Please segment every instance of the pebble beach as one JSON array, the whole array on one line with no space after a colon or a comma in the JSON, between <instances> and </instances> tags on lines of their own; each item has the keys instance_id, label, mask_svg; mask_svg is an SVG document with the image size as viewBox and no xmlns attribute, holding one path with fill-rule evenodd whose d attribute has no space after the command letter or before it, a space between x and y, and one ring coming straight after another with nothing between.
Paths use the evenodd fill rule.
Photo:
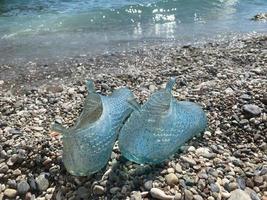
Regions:
<instances>
[{"instance_id":1,"label":"pebble beach","mask_svg":"<svg viewBox=\"0 0 267 200\"><path fill-rule=\"evenodd\" d=\"M220 43L208 43L200 46L166 47L155 47L147 49L91 57L83 56L54 63L27 62L22 66L0 65L0 199L35 199L42 200L115 199L146 200L150 199L169 200L218 200L222 199L237 200L267 200L267 77L267 34ZM127 86L132 90L137 100L141 103L145 102L153 92L163 87L170 77L176 77L177 81L172 95L179 100L196 102L202 106L208 117L208 128L200 137L194 138L184 145L175 155L159 165L139 165L131 162L122 157L117 144L115 144L110 160L105 168L90 177L76 177L69 174L62 163L62 146L61 135L51 130L51 126L55 121L68 127L72 126L80 113L87 93L85 81L92 78L99 93L108 95L115 89Z\"/></svg>"}]
</instances>

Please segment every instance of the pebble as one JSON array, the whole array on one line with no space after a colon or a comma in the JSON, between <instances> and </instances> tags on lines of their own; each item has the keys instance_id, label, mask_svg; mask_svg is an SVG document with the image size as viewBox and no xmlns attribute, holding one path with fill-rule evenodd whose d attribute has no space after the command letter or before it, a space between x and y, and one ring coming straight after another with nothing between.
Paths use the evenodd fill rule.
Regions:
<instances>
[{"instance_id":1,"label":"pebble","mask_svg":"<svg viewBox=\"0 0 267 200\"><path fill-rule=\"evenodd\" d=\"M17 186L17 182L15 181L17 180L9 179L7 183L7 184L10 188L14 188L14 190Z\"/></svg>"},{"instance_id":2,"label":"pebble","mask_svg":"<svg viewBox=\"0 0 267 200\"><path fill-rule=\"evenodd\" d=\"M22 181L18 183L17 188L19 194L25 194L29 191L30 187L28 183L26 182L28 181Z\"/></svg>"},{"instance_id":3,"label":"pebble","mask_svg":"<svg viewBox=\"0 0 267 200\"><path fill-rule=\"evenodd\" d=\"M110 193L113 194L118 193L116 192L120 191L120 188L118 187L114 187L110 189Z\"/></svg>"},{"instance_id":4,"label":"pebble","mask_svg":"<svg viewBox=\"0 0 267 200\"><path fill-rule=\"evenodd\" d=\"M225 91L225 93L229 95L233 95L235 93L233 89L231 88L227 88Z\"/></svg>"},{"instance_id":5,"label":"pebble","mask_svg":"<svg viewBox=\"0 0 267 200\"><path fill-rule=\"evenodd\" d=\"M242 99L247 100L251 100L251 96L247 94L244 94L239 97Z\"/></svg>"},{"instance_id":6,"label":"pebble","mask_svg":"<svg viewBox=\"0 0 267 200\"><path fill-rule=\"evenodd\" d=\"M187 151L190 152L195 152L196 148L194 146L190 146Z\"/></svg>"},{"instance_id":7,"label":"pebble","mask_svg":"<svg viewBox=\"0 0 267 200\"><path fill-rule=\"evenodd\" d=\"M151 180L147 181L144 183L144 185L145 189L149 191L152 189L153 185L153 181Z\"/></svg>"},{"instance_id":8,"label":"pebble","mask_svg":"<svg viewBox=\"0 0 267 200\"><path fill-rule=\"evenodd\" d=\"M228 185L228 187L227 187L229 192L234 190L238 188L238 184L236 182L232 182L226 185Z\"/></svg>"},{"instance_id":9,"label":"pebble","mask_svg":"<svg viewBox=\"0 0 267 200\"><path fill-rule=\"evenodd\" d=\"M99 185L95 185L93 189L94 194L98 195L102 195L106 192L105 191L104 187L103 187Z\"/></svg>"},{"instance_id":10,"label":"pebble","mask_svg":"<svg viewBox=\"0 0 267 200\"><path fill-rule=\"evenodd\" d=\"M230 196L229 200L251 200L250 196L244 191L240 189L237 189L231 192L231 196Z\"/></svg>"},{"instance_id":11,"label":"pebble","mask_svg":"<svg viewBox=\"0 0 267 200\"><path fill-rule=\"evenodd\" d=\"M246 115L247 114L253 116L257 116L261 114L262 110L259 106L252 104L247 104L243 106L243 109Z\"/></svg>"},{"instance_id":12,"label":"pebble","mask_svg":"<svg viewBox=\"0 0 267 200\"><path fill-rule=\"evenodd\" d=\"M218 193L220 190L219 186L216 184L212 183L210 186L211 191L214 193Z\"/></svg>"},{"instance_id":13,"label":"pebble","mask_svg":"<svg viewBox=\"0 0 267 200\"><path fill-rule=\"evenodd\" d=\"M9 188L4 191L4 196L8 197L9 198L15 198L17 194L17 190L13 189L9 189Z\"/></svg>"},{"instance_id":14,"label":"pebble","mask_svg":"<svg viewBox=\"0 0 267 200\"><path fill-rule=\"evenodd\" d=\"M213 158L215 157L215 154L213 153L211 153L209 148L201 147L197 149L196 152L197 155L202 156L206 158L210 158L208 159Z\"/></svg>"},{"instance_id":15,"label":"pebble","mask_svg":"<svg viewBox=\"0 0 267 200\"><path fill-rule=\"evenodd\" d=\"M180 173L184 170L182 170L182 167L178 162L175 166L175 168L176 172Z\"/></svg>"},{"instance_id":16,"label":"pebble","mask_svg":"<svg viewBox=\"0 0 267 200\"><path fill-rule=\"evenodd\" d=\"M231 195L232 194L226 191L224 191L221 193L223 198L228 199Z\"/></svg>"},{"instance_id":17,"label":"pebble","mask_svg":"<svg viewBox=\"0 0 267 200\"><path fill-rule=\"evenodd\" d=\"M182 198L182 194L180 193L176 193L174 199L175 200L181 200Z\"/></svg>"},{"instance_id":18,"label":"pebble","mask_svg":"<svg viewBox=\"0 0 267 200\"><path fill-rule=\"evenodd\" d=\"M8 165L4 164L6 163L1 163L0 166L0 173L6 173L9 169Z\"/></svg>"},{"instance_id":19,"label":"pebble","mask_svg":"<svg viewBox=\"0 0 267 200\"><path fill-rule=\"evenodd\" d=\"M264 180L263 181L263 176L255 176L254 178L254 182L255 182L257 186L258 184L258 186L262 184Z\"/></svg>"},{"instance_id":20,"label":"pebble","mask_svg":"<svg viewBox=\"0 0 267 200\"><path fill-rule=\"evenodd\" d=\"M131 200L142 200L142 197L141 192L137 191L139 192L134 191L131 196L130 199Z\"/></svg>"},{"instance_id":21,"label":"pebble","mask_svg":"<svg viewBox=\"0 0 267 200\"><path fill-rule=\"evenodd\" d=\"M165 179L168 185L173 186L177 184L178 183L178 179L176 175L174 173L170 173L171 174L167 174L165 177Z\"/></svg>"},{"instance_id":22,"label":"pebble","mask_svg":"<svg viewBox=\"0 0 267 200\"><path fill-rule=\"evenodd\" d=\"M156 199L163 200L173 200L175 196L167 195L160 189L156 188L152 188L150 191L151 196Z\"/></svg>"},{"instance_id":23,"label":"pebble","mask_svg":"<svg viewBox=\"0 0 267 200\"><path fill-rule=\"evenodd\" d=\"M49 182L47 178L46 179L45 174L42 174L40 175L35 179L37 186L40 191L44 191L48 189L47 188L49 187Z\"/></svg>"},{"instance_id":24,"label":"pebble","mask_svg":"<svg viewBox=\"0 0 267 200\"><path fill-rule=\"evenodd\" d=\"M199 195L194 195L193 198L195 200L203 200L203 197Z\"/></svg>"},{"instance_id":25,"label":"pebble","mask_svg":"<svg viewBox=\"0 0 267 200\"><path fill-rule=\"evenodd\" d=\"M196 161L193 159L185 156L181 156L182 161L183 161L187 163L191 166L192 166L196 165Z\"/></svg>"},{"instance_id":26,"label":"pebble","mask_svg":"<svg viewBox=\"0 0 267 200\"><path fill-rule=\"evenodd\" d=\"M185 200L193 200L194 197L192 192L190 190L186 189L184 191Z\"/></svg>"}]
</instances>

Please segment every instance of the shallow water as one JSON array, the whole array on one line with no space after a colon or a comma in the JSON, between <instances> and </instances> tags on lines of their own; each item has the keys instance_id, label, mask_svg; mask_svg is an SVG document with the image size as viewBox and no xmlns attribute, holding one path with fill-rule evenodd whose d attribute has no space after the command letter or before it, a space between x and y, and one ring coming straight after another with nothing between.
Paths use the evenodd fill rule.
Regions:
<instances>
[{"instance_id":1,"label":"shallow water","mask_svg":"<svg viewBox=\"0 0 267 200\"><path fill-rule=\"evenodd\" d=\"M162 0L158 1L148 0L118 0L114 1L106 0L31 0L0 0L0 62L10 62L15 60L46 59L69 57L86 54L103 53L130 49L136 47L142 47L154 44L181 44L191 43L213 39L220 39L232 37L241 34L245 34L253 32L266 32L267 28L267 23L251 21L250 18L258 13L267 11L267 0Z\"/></svg>"}]
</instances>

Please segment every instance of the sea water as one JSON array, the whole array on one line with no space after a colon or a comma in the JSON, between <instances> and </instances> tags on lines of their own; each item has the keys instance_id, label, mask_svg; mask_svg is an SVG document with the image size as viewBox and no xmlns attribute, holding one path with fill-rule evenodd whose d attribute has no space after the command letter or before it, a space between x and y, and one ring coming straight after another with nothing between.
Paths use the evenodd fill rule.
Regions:
<instances>
[{"instance_id":1,"label":"sea water","mask_svg":"<svg viewBox=\"0 0 267 200\"><path fill-rule=\"evenodd\" d=\"M67 57L72 57L97 53L104 53L131 49L137 47L149 46L153 44L161 45L170 44L184 44L223 38L226 37L255 32L260 33L267 31L267 22L255 22L250 19L259 12L267 12L267 0L154 0L36 0L0 0L0 62L10 62L16 60L47 59L57 59Z\"/></svg>"}]
</instances>

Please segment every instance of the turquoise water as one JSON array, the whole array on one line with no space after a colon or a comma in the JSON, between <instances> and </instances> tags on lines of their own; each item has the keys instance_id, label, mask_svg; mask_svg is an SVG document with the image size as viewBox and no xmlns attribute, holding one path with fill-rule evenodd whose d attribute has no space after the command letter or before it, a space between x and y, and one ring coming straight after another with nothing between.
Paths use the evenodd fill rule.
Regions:
<instances>
[{"instance_id":1,"label":"turquoise water","mask_svg":"<svg viewBox=\"0 0 267 200\"><path fill-rule=\"evenodd\" d=\"M212 38L220 38L254 32L266 32L267 28L267 22L254 22L249 19L256 14L262 12L267 12L267 0L161 0L157 1L149 0L119 0L113 1L109 0L60 0L0 0L0 60L4 61L17 59L54 58L71 57L83 54L103 53L115 51L126 50L136 47L148 46L154 44L182 44L208 40Z\"/></svg>"}]
</instances>

